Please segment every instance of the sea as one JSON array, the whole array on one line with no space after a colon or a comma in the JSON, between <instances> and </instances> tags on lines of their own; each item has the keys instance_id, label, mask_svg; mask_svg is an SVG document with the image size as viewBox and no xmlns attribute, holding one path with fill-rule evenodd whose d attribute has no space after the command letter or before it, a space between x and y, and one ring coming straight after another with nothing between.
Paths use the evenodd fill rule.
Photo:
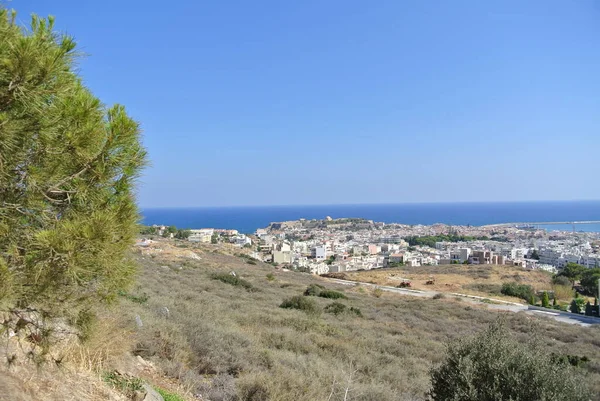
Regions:
<instances>
[{"instance_id":1,"label":"sea","mask_svg":"<svg viewBox=\"0 0 600 401\"><path fill-rule=\"evenodd\" d=\"M337 205L277 206L171 208L142 208L142 223L148 225L156 224L167 225L174 225L180 228L212 228L235 229L243 233L253 233L256 229L266 227L272 222L295 220L302 218L309 219L323 219L327 216L334 218L353 217L388 223L397 223L413 225L429 225L437 223L452 225L469 225L476 226L505 223L571 222L576 221L600 221L600 201L542 201L538 202L488 202L466 203L425 203ZM570 224L535 225L550 231L572 231L574 227ZM600 224L576 224L575 231L600 232Z\"/></svg>"}]
</instances>

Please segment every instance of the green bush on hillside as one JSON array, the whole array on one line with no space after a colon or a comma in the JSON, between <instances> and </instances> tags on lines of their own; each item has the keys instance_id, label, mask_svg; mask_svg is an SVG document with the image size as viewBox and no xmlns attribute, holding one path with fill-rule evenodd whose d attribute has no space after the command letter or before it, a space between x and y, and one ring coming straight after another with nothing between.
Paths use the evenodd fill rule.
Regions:
<instances>
[{"instance_id":1,"label":"green bush on hillside","mask_svg":"<svg viewBox=\"0 0 600 401\"><path fill-rule=\"evenodd\" d=\"M249 291L254 291L255 289L251 283L238 277L239 276L234 276L230 274L224 273L214 274L210 278L235 286L242 287Z\"/></svg>"},{"instance_id":2,"label":"green bush on hillside","mask_svg":"<svg viewBox=\"0 0 600 401\"><path fill-rule=\"evenodd\" d=\"M305 296L317 296L319 295L321 291L325 289L325 287L317 284L310 284L307 288L304 293Z\"/></svg>"},{"instance_id":3,"label":"green bush on hillside","mask_svg":"<svg viewBox=\"0 0 600 401\"><path fill-rule=\"evenodd\" d=\"M285 299L280 305L281 308L288 309L294 309L301 310L310 314L319 314L320 310L316 302L312 299L306 297L300 296L296 296L289 298Z\"/></svg>"},{"instance_id":4,"label":"green bush on hillside","mask_svg":"<svg viewBox=\"0 0 600 401\"><path fill-rule=\"evenodd\" d=\"M431 371L432 387L429 395L435 401L465 401L480 400L484 401L513 400L588 401L590 396L586 387L582 372L563 363L560 358L546 352L544 346L538 343L523 343L511 337L501 323L496 322L485 331L477 336L466 338L460 338L449 344L446 357L442 364Z\"/></svg>"},{"instance_id":5,"label":"green bush on hillside","mask_svg":"<svg viewBox=\"0 0 600 401\"><path fill-rule=\"evenodd\" d=\"M535 293L532 287L528 285L524 284L520 284L513 282L503 283L501 290L502 294L509 296L517 297L529 302L532 298L535 298Z\"/></svg>"},{"instance_id":6,"label":"green bush on hillside","mask_svg":"<svg viewBox=\"0 0 600 401\"><path fill-rule=\"evenodd\" d=\"M312 284L305 290L304 295L307 296L316 296L324 298L335 299L347 299L346 295L338 291L328 289L323 286L316 284Z\"/></svg>"},{"instance_id":7,"label":"green bush on hillside","mask_svg":"<svg viewBox=\"0 0 600 401\"><path fill-rule=\"evenodd\" d=\"M176 394L155 386L155 390L163 397L164 401L185 401L184 398L183 398Z\"/></svg>"},{"instance_id":8,"label":"green bush on hillside","mask_svg":"<svg viewBox=\"0 0 600 401\"><path fill-rule=\"evenodd\" d=\"M362 317L362 313L359 308L351 307L349 308L345 305L339 302L334 302L325 307L325 312L333 314L337 316L343 314L353 314L357 316Z\"/></svg>"}]
</instances>

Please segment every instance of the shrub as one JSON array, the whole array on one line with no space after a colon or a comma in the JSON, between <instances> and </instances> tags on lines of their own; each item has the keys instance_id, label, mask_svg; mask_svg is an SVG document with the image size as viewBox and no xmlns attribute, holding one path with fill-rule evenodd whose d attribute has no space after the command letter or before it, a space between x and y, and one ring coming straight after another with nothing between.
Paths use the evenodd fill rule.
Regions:
<instances>
[{"instance_id":1,"label":"shrub","mask_svg":"<svg viewBox=\"0 0 600 401\"><path fill-rule=\"evenodd\" d=\"M578 299L573 299L570 305L569 310L571 313L575 313L580 314L581 312L581 302L578 302Z\"/></svg>"},{"instance_id":2,"label":"shrub","mask_svg":"<svg viewBox=\"0 0 600 401\"><path fill-rule=\"evenodd\" d=\"M140 295L135 295L128 293L124 291L119 291L119 296L123 297L132 302L140 304L143 304L147 302L149 298L148 294L144 293Z\"/></svg>"},{"instance_id":3,"label":"shrub","mask_svg":"<svg viewBox=\"0 0 600 401\"><path fill-rule=\"evenodd\" d=\"M269 273L266 275L266 279L269 281L273 281L275 280L275 276L271 273Z\"/></svg>"},{"instance_id":4,"label":"shrub","mask_svg":"<svg viewBox=\"0 0 600 401\"><path fill-rule=\"evenodd\" d=\"M555 276L552 281L553 284L556 285L567 286L571 287L572 283L571 282L567 277L563 276Z\"/></svg>"},{"instance_id":5,"label":"shrub","mask_svg":"<svg viewBox=\"0 0 600 401\"><path fill-rule=\"evenodd\" d=\"M325 308L325 312L330 313L331 313L337 316L338 315L346 313L349 314L353 314L357 316L362 317L362 313L360 309L359 308L351 307L349 308L345 305L339 302L333 302Z\"/></svg>"},{"instance_id":6,"label":"shrub","mask_svg":"<svg viewBox=\"0 0 600 401\"><path fill-rule=\"evenodd\" d=\"M573 299L574 295L574 291L570 283L566 285L555 284L552 287L554 298L565 300ZM560 276L563 278L565 277Z\"/></svg>"},{"instance_id":7,"label":"shrub","mask_svg":"<svg viewBox=\"0 0 600 401\"><path fill-rule=\"evenodd\" d=\"M361 310L359 308L355 307L350 307L349 311L360 317L362 317L363 316Z\"/></svg>"},{"instance_id":8,"label":"shrub","mask_svg":"<svg viewBox=\"0 0 600 401\"><path fill-rule=\"evenodd\" d=\"M132 398L135 392L143 390L143 381L139 378L126 375L122 375L122 374L116 371L106 372L102 375L103 380L117 390L125 395Z\"/></svg>"},{"instance_id":9,"label":"shrub","mask_svg":"<svg viewBox=\"0 0 600 401\"><path fill-rule=\"evenodd\" d=\"M210 278L235 286L240 286L244 288L249 291L255 290L251 283L236 276L230 275L232 274L223 273L221 274L213 274Z\"/></svg>"},{"instance_id":10,"label":"shrub","mask_svg":"<svg viewBox=\"0 0 600 401\"><path fill-rule=\"evenodd\" d=\"M319 296L320 292L325 289L325 287L317 284L312 284L308 286L304 293L305 296Z\"/></svg>"},{"instance_id":11,"label":"shrub","mask_svg":"<svg viewBox=\"0 0 600 401\"><path fill-rule=\"evenodd\" d=\"M346 312L347 308L344 304L337 302L333 302L325 308L325 312L335 314L333 315L338 315L343 313Z\"/></svg>"},{"instance_id":12,"label":"shrub","mask_svg":"<svg viewBox=\"0 0 600 401\"><path fill-rule=\"evenodd\" d=\"M346 295L338 291L332 290L323 290L318 296L323 298L336 299L347 299Z\"/></svg>"},{"instance_id":13,"label":"shrub","mask_svg":"<svg viewBox=\"0 0 600 401\"><path fill-rule=\"evenodd\" d=\"M335 299L347 299L346 295L338 291L327 289L323 286L316 284L312 284L305 290L304 295L307 296L316 296L324 298Z\"/></svg>"},{"instance_id":14,"label":"shrub","mask_svg":"<svg viewBox=\"0 0 600 401\"><path fill-rule=\"evenodd\" d=\"M306 297L300 296L295 296L290 298L285 299L280 305L281 308L288 309L296 309L304 311L310 314L317 314L321 312L316 302L312 299Z\"/></svg>"},{"instance_id":15,"label":"shrub","mask_svg":"<svg viewBox=\"0 0 600 401\"><path fill-rule=\"evenodd\" d=\"M155 387L155 390L163 397L164 401L185 401L184 398L183 398L176 394L168 391L161 388Z\"/></svg>"},{"instance_id":16,"label":"shrub","mask_svg":"<svg viewBox=\"0 0 600 401\"><path fill-rule=\"evenodd\" d=\"M501 293L505 295L512 296L523 299L523 300L530 301L535 295L533 288L531 286L524 284L520 284L512 282L513 283L503 283L501 290Z\"/></svg>"},{"instance_id":17,"label":"shrub","mask_svg":"<svg viewBox=\"0 0 600 401\"><path fill-rule=\"evenodd\" d=\"M547 308L549 307L549 297L547 292L545 291L544 291L541 298L541 306Z\"/></svg>"},{"instance_id":18,"label":"shrub","mask_svg":"<svg viewBox=\"0 0 600 401\"><path fill-rule=\"evenodd\" d=\"M437 300L438 299L444 299L445 297L446 296L442 293L436 293L433 297L433 299Z\"/></svg>"},{"instance_id":19,"label":"shrub","mask_svg":"<svg viewBox=\"0 0 600 401\"><path fill-rule=\"evenodd\" d=\"M523 343L509 336L502 323L496 322L481 334L468 338L461 338L449 344L446 357L441 365L431 370L432 387L429 394L434 401L507 400L530 400L581 401L588 400L589 394L579 372L563 363L557 363L552 355L545 352L543 345L539 343Z\"/></svg>"},{"instance_id":20,"label":"shrub","mask_svg":"<svg viewBox=\"0 0 600 401\"><path fill-rule=\"evenodd\" d=\"M377 287L377 288L374 289L372 293L376 298L380 298L383 294L383 290Z\"/></svg>"},{"instance_id":21,"label":"shrub","mask_svg":"<svg viewBox=\"0 0 600 401\"><path fill-rule=\"evenodd\" d=\"M257 264L255 260L251 259L247 259L246 262L246 263L251 265L255 265Z\"/></svg>"}]
</instances>

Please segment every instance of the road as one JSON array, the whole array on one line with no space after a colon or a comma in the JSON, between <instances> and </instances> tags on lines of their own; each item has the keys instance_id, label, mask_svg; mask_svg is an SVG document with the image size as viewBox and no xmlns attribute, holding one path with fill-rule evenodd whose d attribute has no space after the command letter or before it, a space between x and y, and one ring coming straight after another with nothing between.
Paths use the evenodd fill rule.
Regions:
<instances>
[{"instance_id":1,"label":"road","mask_svg":"<svg viewBox=\"0 0 600 401\"><path fill-rule=\"evenodd\" d=\"M481 306L482 305L489 309L516 312L523 312L535 316L541 316L548 317L563 323L579 325L587 327L596 324L600 324L600 318L589 317L582 315L577 315L567 312L553 310L516 303L498 299L482 297L458 293L439 293L449 296L457 297L463 299L468 302ZM325 280L348 286L362 285L362 286L379 288L384 291L392 292L416 297L431 298L439 292L433 291L428 291L377 285L370 283L323 277ZM485 298L493 303L482 302Z\"/></svg>"}]
</instances>

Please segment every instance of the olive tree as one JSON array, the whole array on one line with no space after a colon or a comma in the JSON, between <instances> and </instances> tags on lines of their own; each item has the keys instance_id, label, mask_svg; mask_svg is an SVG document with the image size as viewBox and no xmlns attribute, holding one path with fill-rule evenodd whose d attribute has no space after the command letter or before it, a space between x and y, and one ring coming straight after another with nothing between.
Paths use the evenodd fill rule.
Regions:
<instances>
[{"instance_id":1,"label":"olive tree","mask_svg":"<svg viewBox=\"0 0 600 401\"><path fill-rule=\"evenodd\" d=\"M122 105L107 107L84 86L75 69L78 52L73 38L53 31L54 19L33 16L30 28L26 29L15 23L15 13L0 7L0 305L4 311L29 308L60 315L61 310L93 301L112 299L131 279L136 267L127 254L137 232L138 213L134 196L135 181L146 162L146 153L140 141L140 129L138 123L128 116Z\"/></svg>"},{"instance_id":2,"label":"olive tree","mask_svg":"<svg viewBox=\"0 0 600 401\"><path fill-rule=\"evenodd\" d=\"M589 399L589 393L585 387L583 374L546 351L537 341L520 342L510 336L501 322L496 322L481 334L468 338L461 338L449 344L446 357L440 366L433 368L431 372L432 386L430 393L432 399L438 401L503 401L549 400L556 401L581 401Z\"/></svg>"}]
</instances>

